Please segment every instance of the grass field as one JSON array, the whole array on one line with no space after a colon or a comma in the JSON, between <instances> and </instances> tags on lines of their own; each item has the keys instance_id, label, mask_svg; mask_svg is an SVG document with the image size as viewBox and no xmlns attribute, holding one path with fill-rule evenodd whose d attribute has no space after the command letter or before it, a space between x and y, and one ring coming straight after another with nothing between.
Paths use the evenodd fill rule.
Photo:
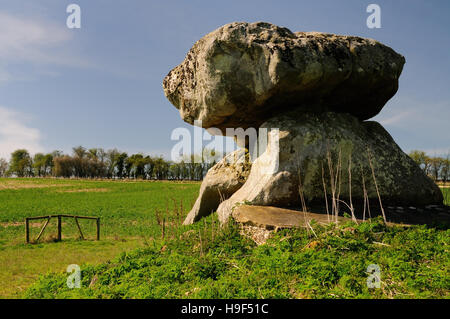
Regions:
<instances>
[{"instance_id":1,"label":"grass field","mask_svg":"<svg viewBox=\"0 0 450 319\"><path fill-rule=\"evenodd\" d=\"M220 230L214 215L193 226L180 226L180 222L192 205L198 193L200 183L65 180L43 179L0 179L0 297L59 298L246 298L449 298L450 278L449 230L425 226L403 227L386 227L379 222L323 227L313 224L314 232L304 229L280 232L267 244L258 247L252 242L240 236L236 225ZM24 243L25 238L23 220L27 217L61 213L101 217L102 241L77 239L77 229L72 220L63 222L63 242L52 242L56 231L55 220L48 228L41 243L29 245ZM369 289L365 286L367 265L372 263L380 265L382 272L382 284L380 289ZM68 289L66 285L66 269L69 264L82 265L82 289ZM93 222L83 221L82 231L91 238L96 237ZM165 217L165 239L162 238L161 216ZM32 224L33 236L38 234L40 223ZM450 197L450 189L443 189L448 205Z\"/></svg>"},{"instance_id":2,"label":"grass field","mask_svg":"<svg viewBox=\"0 0 450 319\"><path fill-rule=\"evenodd\" d=\"M441 188L442 191L444 196L444 202L445 204L450 206L450 188L446 187L447 188Z\"/></svg>"},{"instance_id":3,"label":"grass field","mask_svg":"<svg viewBox=\"0 0 450 319\"><path fill-rule=\"evenodd\" d=\"M40 179L0 179L0 297L18 297L39 275L52 271L64 271L69 264L80 264L87 263L96 264L114 257L122 252L142 246L154 236L159 236L161 231L155 219L155 210L164 212L183 205L185 210L189 210L198 193L199 183L100 181ZM78 230L72 220L63 220L63 241L57 243L51 242L56 233L56 220L52 220L38 244L30 245L25 244L25 234L24 221L25 217L39 216L52 214L72 214L101 217L101 241L88 240L84 241L78 240ZM90 240L95 238L95 224L91 221L80 221L83 232ZM41 223L32 223L32 238L37 236Z\"/></svg>"}]
</instances>

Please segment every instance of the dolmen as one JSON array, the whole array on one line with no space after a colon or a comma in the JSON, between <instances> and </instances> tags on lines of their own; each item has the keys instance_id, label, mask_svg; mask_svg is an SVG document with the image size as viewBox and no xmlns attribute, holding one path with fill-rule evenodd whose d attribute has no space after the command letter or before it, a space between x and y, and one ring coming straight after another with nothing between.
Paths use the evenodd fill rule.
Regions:
<instances>
[{"instance_id":1,"label":"dolmen","mask_svg":"<svg viewBox=\"0 0 450 319\"><path fill-rule=\"evenodd\" d=\"M384 205L417 207L443 203L443 195L435 184L408 155L404 153L380 123L370 120L382 110L388 100L396 94L405 58L389 47L371 39L316 32L292 32L286 28L263 22L251 23L240 22L228 24L208 34L195 43L182 63L169 72L162 83L166 97L179 111L181 118L189 124L200 123L202 127L226 135L227 128L258 129L265 128L267 144L262 153L250 160L246 154L253 146L246 140L240 142L241 148L227 156L209 170L202 184L197 201L185 220L185 224L192 223L216 211L221 222L227 222L235 207L243 204L287 208L300 208L320 204L330 209Z\"/></svg>"}]
</instances>

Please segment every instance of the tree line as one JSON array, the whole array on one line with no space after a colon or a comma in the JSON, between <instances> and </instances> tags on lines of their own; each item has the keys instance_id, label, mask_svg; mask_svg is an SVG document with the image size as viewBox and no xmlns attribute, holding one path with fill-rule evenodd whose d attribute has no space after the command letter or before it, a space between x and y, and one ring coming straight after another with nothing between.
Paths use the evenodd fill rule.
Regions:
<instances>
[{"instance_id":1,"label":"tree line","mask_svg":"<svg viewBox=\"0 0 450 319\"><path fill-rule=\"evenodd\" d=\"M20 149L12 152L10 162L0 157L0 177L14 176L19 177L47 177L51 176L69 178L73 177L78 178L140 179L173 180L202 180L206 173L217 162L213 151L204 150L203 154L193 155L177 162L165 160L162 156L154 157L140 153L129 155L116 149L106 150L99 148L93 148L89 149L79 146L73 148L71 156L60 151L55 151L47 154L37 153L32 157L26 149ZM419 150L413 150L408 154L432 180L446 182L450 180L450 156L445 157L429 156L424 152Z\"/></svg>"},{"instance_id":2,"label":"tree line","mask_svg":"<svg viewBox=\"0 0 450 319\"><path fill-rule=\"evenodd\" d=\"M410 157L420 166L424 173L430 177L435 181L441 181L445 183L450 180L450 155L447 155L447 157L429 156L424 152L419 150L414 150L409 153Z\"/></svg>"},{"instance_id":3,"label":"tree line","mask_svg":"<svg viewBox=\"0 0 450 319\"><path fill-rule=\"evenodd\" d=\"M4 159L0 158L0 177L42 177L89 178L165 180L202 180L206 173L216 162L214 152L204 150L203 154L186 157L177 162L169 161L160 156L154 157L140 153L129 155L116 149L106 150L99 148L87 149L81 146L72 148L72 154L65 154L59 150L47 154L37 153L33 156L25 149L18 149L12 153L9 162Z\"/></svg>"}]
</instances>

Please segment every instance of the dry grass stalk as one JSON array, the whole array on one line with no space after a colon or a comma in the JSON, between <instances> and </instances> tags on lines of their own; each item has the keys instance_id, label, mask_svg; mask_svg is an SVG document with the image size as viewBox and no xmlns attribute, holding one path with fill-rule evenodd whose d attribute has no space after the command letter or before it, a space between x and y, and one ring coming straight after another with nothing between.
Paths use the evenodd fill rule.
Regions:
<instances>
[{"instance_id":1,"label":"dry grass stalk","mask_svg":"<svg viewBox=\"0 0 450 319\"><path fill-rule=\"evenodd\" d=\"M360 164L361 173L363 189L363 221L365 221L366 208L367 198L368 200L367 191L365 185L365 181L363 169L362 164Z\"/></svg>"},{"instance_id":2,"label":"dry grass stalk","mask_svg":"<svg viewBox=\"0 0 450 319\"><path fill-rule=\"evenodd\" d=\"M349 200L350 204L349 206L351 213L352 219L355 223L356 222L356 218L354 213L354 209L352 201L352 180L351 167L352 159L352 155L350 152L349 157L348 171L349 181Z\"/></svg>"},{"instance_id":3,"label":"dry grass stalk","mask_svg":"<svg viewBox=\"0 0 450 319\"><path fill-rule=\"evenodd\" d=\"M369 219L371 219L370 204L369 198L367 192L366 193L367 206L367 210L369 217Z\"/></svg>"},{"instance_id":4,"label":"dry grass stalk","mask_svg":"<svg viewBox=\"0 0 450 319\"><path fill-rule=\"evenodd\" d=\"M300 198L303 212L307 212L307 209L304 197L303 185L302 181L301 172L301 165L299 161L298 164L298 169L299 191Z\"/></svg>"},{"instance_id":5,"label":"dry grass stalk","mask_svg":"<svg viewBox=\"0 0 450 319\"><path fill-rule=\"evenodd\" d=\"M327 156L328 166L330 177L330 183L332 199L332 215L336 216L337 207L336 206L336 199L335 201L336 195L336 187L334 173L334 169L333 167L331 153L328 146L327 147ZM337 217L336 219L335 217L336 221L337 223Z\"/></svg>"},{"instance_id":6,"label":"dry grass stalk","mask_svg":"<svg viewBox=\"0 0 450 319\"><path fill-rule=\"evenodd\" d=\"M160 227L162 223L161 215L161 212L157 209L155 212L155 214L157 222L157 223Z\"/></svg>"},{"instance_id":7,"label":"dry grass stalk","mask_svg":"<svg viewBox=\"0 0 450 319\"><path fill-rule=\"evenodd\" d=\"M309 228L312 232L315 237L318 238L318 236L317 236L309 222L307 221L306 223Z\"/></svg>"},{"instance_id":8,"label":"dry grass stalk","mask_svg":"<svg viewBox=\"0 0 450 319\"><path fill-rule=\"evenodd\" d=\"M329 211L327 195L326 183L325 182L324 172L323 161L321 166L322 170L322 180L324 192L324 195L326 207L327 217L328 223L330 222Z\"/></svg>"},{"instance_id":9,"label":"dry grass stalk","mask_svg":"<svg viewBox=\"0 0 450 319\"><path fill-rule=\"evenodd\" d=\"M305 223L307 223L307 219L306 212L307 214L307 209L304 197L303 186L301 175L301 166L299 158L298 160L297 158L298 175L298 179L299 183L298 188L300 198L302 207L302 209L304 216ZM308 231L308 228L307 229Z\"/></svg>"},{"instance_id":10,"label":"dry grass stalk","mask_svg":"<svg viewBox=\"0 0 450 319\"><path fill-rule=\"evenodd\" d=\"M375 185L377 194L379 201L380 207L383 217L383 219L385 223L387 222L381 198L376 180L375 174L372 162L370 153L370 149L367 150L367 151L369 163L372 173L372 175Z\"/></svg>"},{"instance_id":11,"label":"dry grass stalk","mask_svg":"<svg viewBox=\"0 0 450 319\"><path fill-rule=\"evenodd\" d=\"M199 236L200 248L201 256L203 256L203 245L201 233L201 231L199 228Z\"/></svg>"},{"instance_id":12,"label":"dry grass stalk","mask_svg":"<svg viewBox=\"0 0 450 319\"><path fill-rule=\"evenodd\" d=\"M341 165L342 167L341 158L341 150L339 150L338 160L335 168L332 160L331 152L328 148L327 152L328 166L329 167L330 179L332 198L332 213L335 218L335 222L338 223L339 205L340 190L341 182Z\"/></svg>"},{"instance_id":13,"label":"dry grass stalk","mask_svg":"<svg viewBox=\"0 0 450 319\"><path fill-rule=\"evenodd\" d=\"M340 209L339 210L340 202L340 196L341 190L342 170L342 158L341 149L339 149L338 157L338 161L336 169L337 170L336 175L337 181L336 179L337 186L338 192L337 190L336 205L337 209L336 210L336 223L338 220L338 216Z\"/></svg>"},{"instance_id":14,"label":"dry grass stalk","mask_svg":"<svg viewBox=\"0 0 450 319\"><path fill-rule=\"evenodd\" d=\"M181 225L183 224L184 210L183 204L183 200L181 198L180 203L180 207L179 224Z\"/></svg>"}]
</instances>

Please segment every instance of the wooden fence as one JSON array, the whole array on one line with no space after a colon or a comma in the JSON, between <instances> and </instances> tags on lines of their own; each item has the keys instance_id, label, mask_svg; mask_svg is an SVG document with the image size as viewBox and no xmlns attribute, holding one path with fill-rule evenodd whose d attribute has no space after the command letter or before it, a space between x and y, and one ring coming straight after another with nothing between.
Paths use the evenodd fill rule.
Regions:
<instances>
[{"instance_id":1,"label":"wooden fence","mask_svg":"<svg viewBox=\"0 0 450 319\"><path fill-rule=\"evenodd\" d=\"M80 234L81 239L85 239L78 220L81 219L96 220L96 240L100 240L100 218L98 217L79 216L73 215L68 215L62 214L64 215L53 215L33 217L29 217L25 219L26 237L26 242L30 244L30 229L29 225L31 220L47 219L44 224L34 242L38 241L44 232L44 231L52 218L57 218L57 241L61 241L62 237L62 218L74 218L76 224Z\"/></svg>"}]
</instances>

